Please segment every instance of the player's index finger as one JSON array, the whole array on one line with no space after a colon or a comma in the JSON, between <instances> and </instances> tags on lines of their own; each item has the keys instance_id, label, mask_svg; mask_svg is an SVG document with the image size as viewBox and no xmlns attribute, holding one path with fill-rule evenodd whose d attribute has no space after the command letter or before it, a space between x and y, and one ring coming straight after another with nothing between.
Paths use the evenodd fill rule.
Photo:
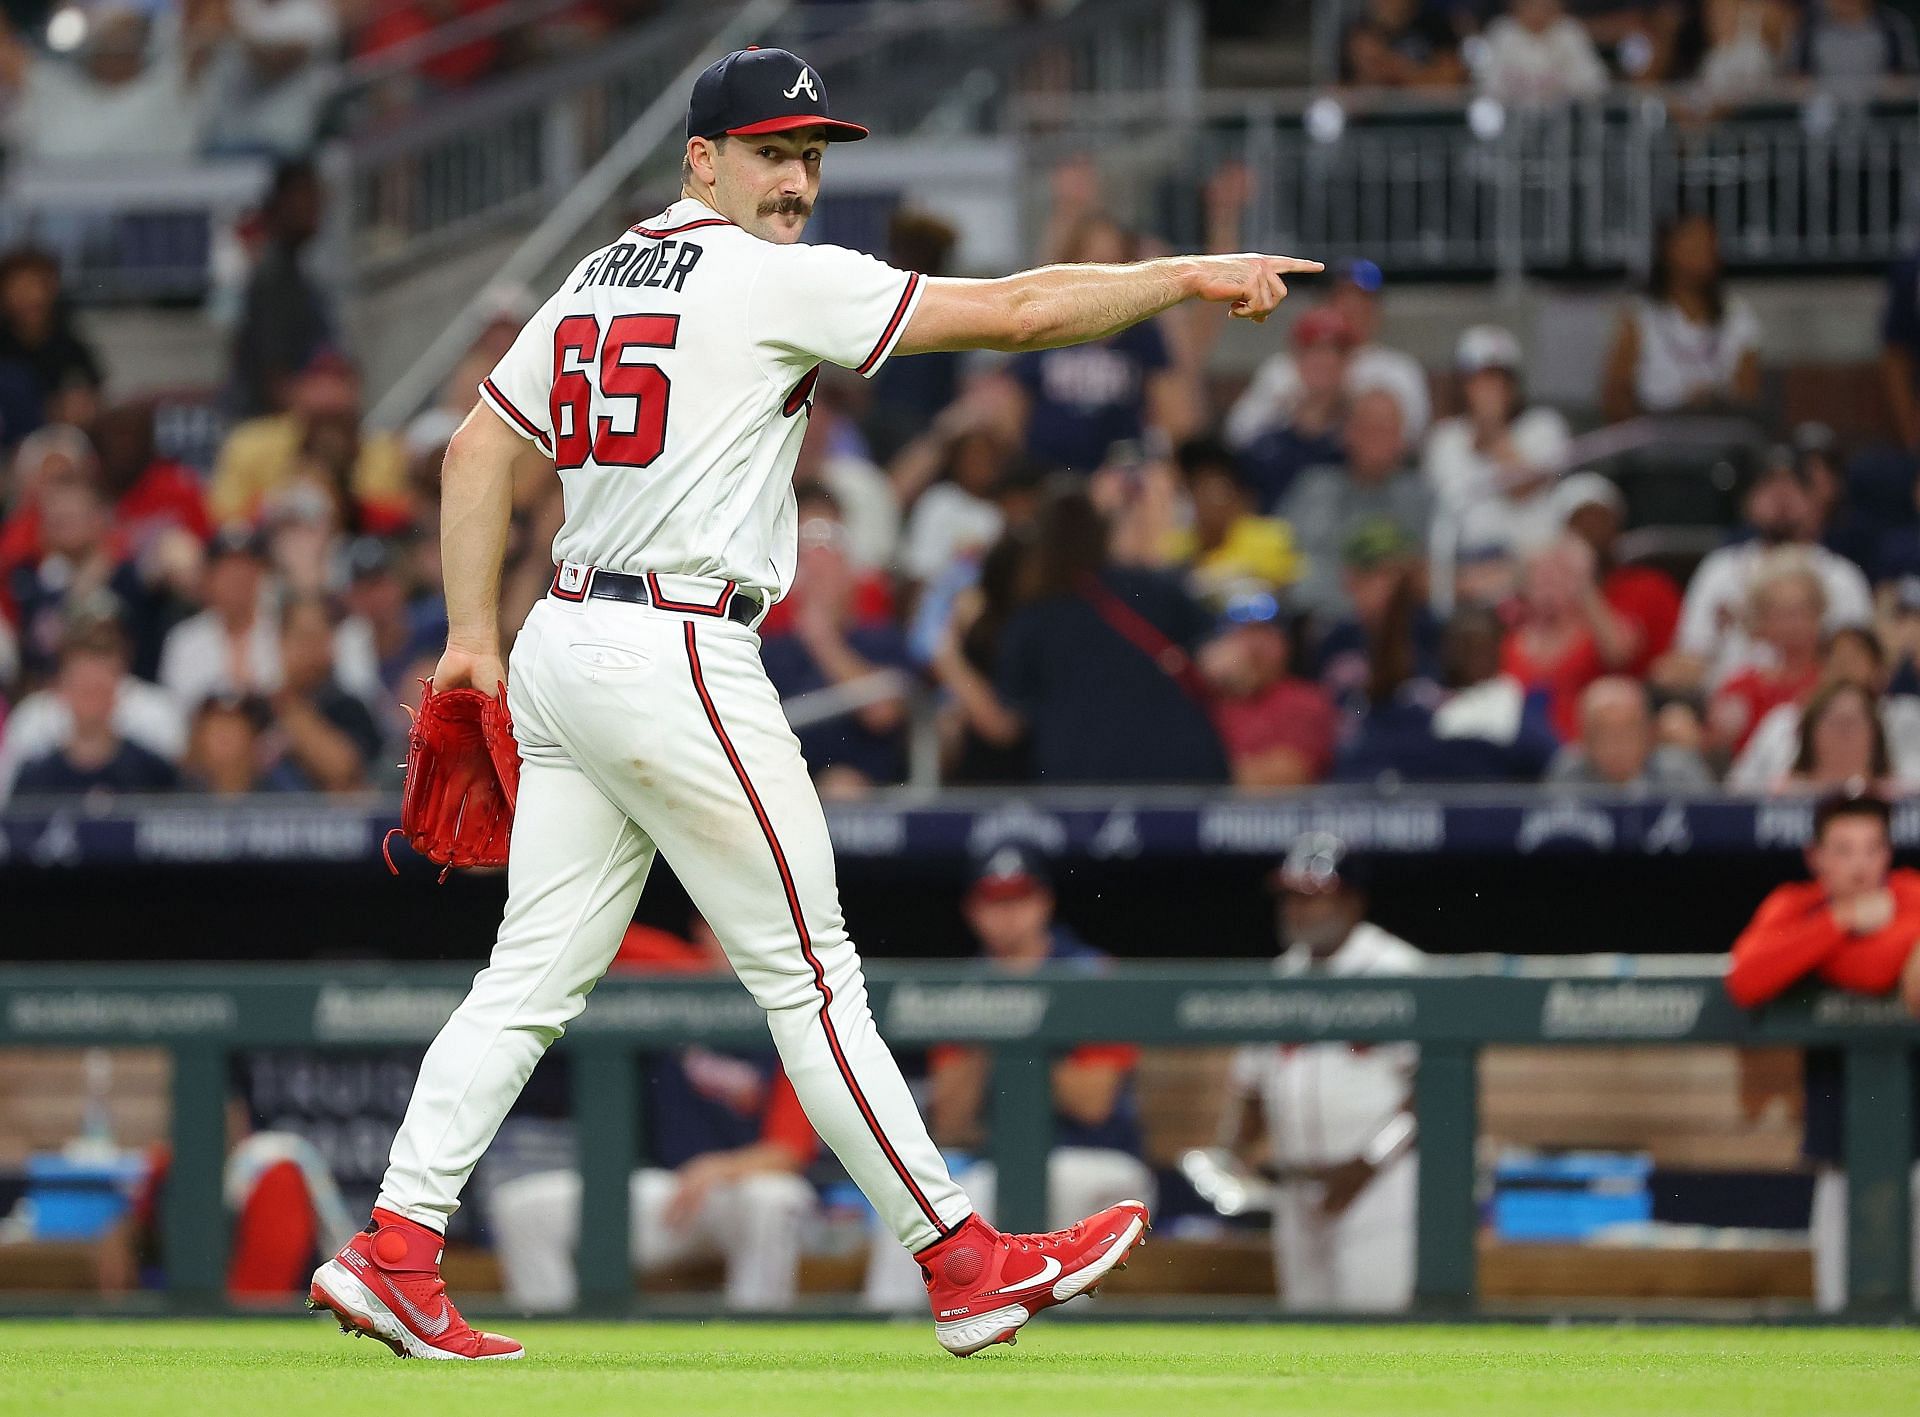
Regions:
<instances>
[{"instance_id":1,"label":"player's index finger","mask_svg":"<svg viewBox=\"0 0 1920 1417\"><path fill-rule=\"evenodd\" d=\"M1283 273L1316 273L1325 270L1324 263L1315 260L1276 255L1271 255L1265 258L1271 262Z\"/></svg>"}]
</instances>

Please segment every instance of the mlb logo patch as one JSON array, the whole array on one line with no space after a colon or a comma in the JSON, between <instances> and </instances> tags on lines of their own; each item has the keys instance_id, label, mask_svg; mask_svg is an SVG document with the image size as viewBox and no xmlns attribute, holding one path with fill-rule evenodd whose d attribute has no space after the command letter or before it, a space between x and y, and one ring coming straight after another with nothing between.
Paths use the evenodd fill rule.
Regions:
<instances>
[{"instance_id":1,"label":"mlb logo patch","mask_svg":"<svg viewBox=\"0 0 1920 1417\"><path fill-rule=\"evenodd\" d=\"M592 568L578 563L564 562L557 569L552 593L561 598L576 601L585 599L592 574Z\"/></svg>"}]
</instances>

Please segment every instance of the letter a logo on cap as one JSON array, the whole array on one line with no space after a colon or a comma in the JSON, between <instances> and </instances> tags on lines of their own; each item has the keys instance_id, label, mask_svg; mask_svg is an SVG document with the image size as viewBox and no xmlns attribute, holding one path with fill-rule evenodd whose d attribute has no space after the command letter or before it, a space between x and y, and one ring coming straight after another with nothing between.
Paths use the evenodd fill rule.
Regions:
<instances>
[{"instance_id":1,"label":"letter a logo on cap","mask_svg":"<svg viewBox=\"0 0 1920 1417\"><path fill-rule=\"evenodd\" d=\"M793 86L783 92L783 97L790 99L794 98L802 91L817 104L819 97L813 78L808 67L803 65Z\"/></svg>"}]
</instances>

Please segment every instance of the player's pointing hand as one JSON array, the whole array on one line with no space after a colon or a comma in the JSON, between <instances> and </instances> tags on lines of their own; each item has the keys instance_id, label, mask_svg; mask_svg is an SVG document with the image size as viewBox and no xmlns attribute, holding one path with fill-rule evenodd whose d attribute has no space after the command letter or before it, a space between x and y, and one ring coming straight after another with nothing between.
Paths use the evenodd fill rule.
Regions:
<instances>
[{"instance_id":1,"label":"player's pointing hand","mask_svg":"<svg viewBox=\"0 0 1920 1417\"><path fill-rule=\"evenodd\" d=\"M1299 258L1250 253L1197 258L1198 274L1195 293L1198 299L1229 304L1230 316L1263 321L1288 294L1284 275L1300 273L1315 273L1325 269L1321 262Z\"/></svg>"}]
</instances>

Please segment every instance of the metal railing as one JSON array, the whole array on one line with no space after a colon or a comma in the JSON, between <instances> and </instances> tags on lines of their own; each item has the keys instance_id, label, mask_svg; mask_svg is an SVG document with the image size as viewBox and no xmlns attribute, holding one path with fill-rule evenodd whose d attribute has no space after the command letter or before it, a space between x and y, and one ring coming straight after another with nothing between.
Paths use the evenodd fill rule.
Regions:
<instances>
[{"instance_id":1,"label":"metal railing","mask_svg":"<svg viewBox=\"0 0 1920 1417\"><path fill-rule=\"evenodd\" d=\"M1141 145L1155 152L1161 204L1193 229L1169 233L1183 240L1197 238L1197 185L1223 161L1245 162L1255 179L1244 235L1248 245L1339 258L1363 256L1409 276L1645 273L1660 224L1675 214L1704 211L1718 220L1725 260L1733 267L1882 266L1920 242L1920 84L1887 82L1845 101L1824 90L1703 120L1686 90L1633 90L1555 109L1514 109L1470 96L1413 99L1370 91L1159 93L1019 96L1014 127L1054 152L1070 145L1101 152Z\"/></svg>"}]
</instances>

